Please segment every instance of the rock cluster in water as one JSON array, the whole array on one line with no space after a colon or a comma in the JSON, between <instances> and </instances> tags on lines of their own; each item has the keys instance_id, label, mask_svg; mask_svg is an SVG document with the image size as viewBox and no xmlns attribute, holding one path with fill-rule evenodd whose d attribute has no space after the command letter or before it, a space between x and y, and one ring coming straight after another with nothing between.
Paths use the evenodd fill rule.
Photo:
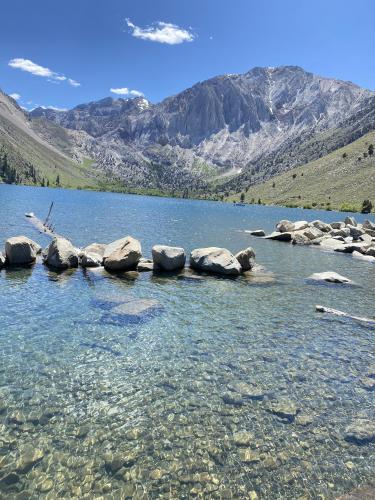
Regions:
<instances>
[{"instance_id":1,"label":"rock cluster in water","mask_svg":"<svg viewBox=\"0 0 375 500\"><path fill-rule=\"evenodd\" d=\"M289 242L295 245L315 245L325 250L330 250L343 253L350 253L354 257L361 258L368 261L375 262L375 224L369 220L365 220L362 224L357 223L353 217L346 217L344 221L330 223L330 224L317 220L311 222L303 221L292 222L288 220L283 220L277 223L276 227L276 231L266 236L265 239ZM259 235L259 231L250 231L255 236Z\"/></svg>"},{"instance_id":2,"label":"rock cluster in water","mask_svg":"<svg viewBox=\"0 0 375 500\"><path fill-rule=\"evenodd\" d=\"M48 247L43 251L39 245L25 236L20 236L7 239L5 246L5 256L0 252L0 268L7 265L27 266L35 262L38 254L42 254L43 261L48 267L58 270L80 267L103 267L110 272L137 271L141 272L150 271L165 271L169 272L178 271L184 268L186 263L186 254L183 248L164 245L155 245L152 249L152 260L143 258L141 245L139 241L131 236L127 236L108 244L93 243L82 249L78 249L67 239L60 237L54 238ZM253 269L255 262L255 252L250 246L234 255L226 248L212 247L194 249L190 255L189 265L193 269L206 273L235 276Z\"/></svg>"}]
</instances>

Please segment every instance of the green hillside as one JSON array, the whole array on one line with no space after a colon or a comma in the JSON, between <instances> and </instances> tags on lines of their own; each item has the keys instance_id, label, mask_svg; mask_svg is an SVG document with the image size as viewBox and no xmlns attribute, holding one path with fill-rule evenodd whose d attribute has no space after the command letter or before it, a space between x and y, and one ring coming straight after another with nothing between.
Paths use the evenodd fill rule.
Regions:
<instances>
[{"instance_id":1,"label":"green hillside","mask_svg":"<svg viewBox=\"0 0 375 500\"><path fill-rule=\"evenodd\" d=\"M91 166L91 162L87 160L79 164L73 160L69 144L69 138L65 130L60 127L53 125L54 129L60 129L59 135L57 130L53 130L53 135L58 138L53 145L40 134L38 129L12 99L0 92L0 181L29 184L43 184L53 186L57 184L66 187L93 187L97 185L97 177Z\"/></svg>"},{"instance_id":2,"label":"green hillside","mask_svg":"<svg viewBox=\"0 0 375 500\"><path fill-rule=\"evenodd\" d=\"M370 199L375 207L375 153L371 154L371 145L375 146L375 131L371 131L359 139L321 158L274 177L263 183L249 187L244 193L246 202L253 202L257 203L260 199L262 203L306 207L341 209L352 209L356 211L360 210L364 199ZM239 200L241 195L239 193L228 198L232 200Z\"/></svg>"}]
</instances>

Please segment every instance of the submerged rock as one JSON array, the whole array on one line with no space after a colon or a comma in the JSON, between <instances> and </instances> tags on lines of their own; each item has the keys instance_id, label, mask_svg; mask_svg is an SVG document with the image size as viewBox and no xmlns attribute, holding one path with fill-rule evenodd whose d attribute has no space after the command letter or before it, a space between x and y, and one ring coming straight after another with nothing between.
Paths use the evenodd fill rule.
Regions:
<instances>
[{"instance_id":1,"label":"submerged rock","mask_svg":"<svg viewBox=\"0 0 375 500\"><path fill-rule=\"evenodd\" d=\"M152 249L152 253L154 265L155 265L162 270L168 271L172 271L180 269L185 266L186 257L184 249L179 247L175 247L163 245L155 245Z\"/></svg>"},{"instance_id":2,"label":"submerged rock","mask_svg":"<svg viewBox=\"0 0 375 500\"><path fill-rule=\"evenodd\" d=\"M254 439L254 435L251 433L247 431L240 431L233 434L233 441L235 445L240 446L249 446L250 444Z\"/></svg>"},{"instance_id":3,"label":"submerged rock","mask_svg":"<svg viewBox=\"0 0 375 500\"><path fill-rule=\"evenodd\" d=\"M229 391L232 391L228 394L232 393L239 394L243 397L249 399L260 400L264 398L265 394L264 390L257 386L258 385L250 384L240 381L230 384L228 387Z\"/></svg>"},{"instance_id":4,"label":"submerged rock","mask_svg":"<svg viewBox=\"0 0 375 500\"><path fill-rule=\"evenodd\" d=\"M375 421L363 418L358 418L347 427L345 431L345 440L353 443L359 445L363 445L375 441Z\"/></svg>"},{"instance_id":5,"label":"submerged rock","mask_svg":"<svg viewBox=\"0 0 375 500\"><path fill-rule=\"evenodd\" d=\"M41 252L41 247L37 243L30 239L24 236L16 236L8 239L5 244L5 252L6 262L10 265L28 265L35 262L37 254Z\"/></svg>"},{"instance_id":6,"label":"submerged rock","mask_svg":"<svg viewBox=\"0 0 375 500\"><path fill-rule=\"evenodd\" d=\"M138 299L134 298L127 301L115 307L111 310L111 314L115 316L132 317L137 317L139 318L151 313L160 308L160 305L158 301L154 299Z\"/></svg>"},{"instance_id":7,"label":"submerged rock","mask_svg":"<svg viewBox=\"0 0 375 500\"><path fill-rule=\"evenodd\" d=\"M16 463L16 472L21 473L25 473L29 471L35 465L43 459L44 455L43 450L34 447L30 445L21 450L20 455Z\"/></svg>"},{"instance_id":8,"label":"submerged rock","mask_svg":"<svg viewBox=\"0 0 375 500\"><path fill-rule=\"evenodd\" d=\"M237 276L241 273L241 266L237 259L227 249L215 247L210 247L206 248L201 248L193 250L190 255L190 266L195 269L211 273L218 274Z\"/></svg>"},{"instance_id":9,"label":"submerged rock","mask_svg":"<svg viewBox=\"0 0 375 500\"><path fill-rule=\"evenodd\" d=\"M256 229L258 230L252 230L248 232L253 236L260 237L264 237L266 233L265 232L265 231L261 229Z\"/></svg>"},{"instance_id":10,"label":"submerged rock","mask_svg":"<svg viewBox=\"0 0 375 500\"><path fill-rule=\"evenodd\" d=\"M267 409L269 412L275 414L283 420L289 422L293 422L299 411L299 409L293 401L284 400L286 401L278 401L272 402Z\"/></svg>"},{"instance_id":11,"label":"submerged rock","mask_svg":"<svg viewBox=\"0 0 375 500\"><path fill-rule=\"evenodd\" d=\"M261 458L259 452L256 451L249 448L242 448L244 449L240 449L239 454L240 461L247 464L256 463L260 462Z\"/></svg>"},{"instance_id":12,"label":"submerged rock","mask_svg":"<svg viewBox=\"0 0 375 500\"><path fill-rule=\"evenodd\" d=\"M71 268L78 267L78 254L77 250L70 241L63 238L54 238L50 244L47 251L47 255L45 257L45 263L49 266L56 269L66 269Z\"/></svg>"},{"instance_id":13,"label":"submerged rock","mask_svg":"<svg viewBox=\"0 0 375 500\"><path fill-rule=\"evenodd\" d=\"M238 261L242 267L242 271L248 271L252 269L254 265L255 255L255 251L250 247L247 248L243 250L242 250L235 255L235 257Z\"/></svg>"},{"instance_id":14,"label":"submerged rock","mask_svg":"<svg viewBox=\"0 0 375 500\"><path fill-rule=\"evenodd\" d=\"M329 272L315 273L313 274L307 278L308 280L320 282L336 283L341 284L353 284L353 282L349 279L336 273L337 272L327 271Z\"/></svg>"},{"instance_id":15,"label":"submerged rock","mask_svg":"<svg viewBox=\"0 0 375 500\"><path fill-rule=\"evenodd\" d=\"M118 271L132 269L136 267L142 255L140 242L128 235L127 237L114 241L107 246L103 255L104 267L109 270Z\"/></svg>"}]
</instances>

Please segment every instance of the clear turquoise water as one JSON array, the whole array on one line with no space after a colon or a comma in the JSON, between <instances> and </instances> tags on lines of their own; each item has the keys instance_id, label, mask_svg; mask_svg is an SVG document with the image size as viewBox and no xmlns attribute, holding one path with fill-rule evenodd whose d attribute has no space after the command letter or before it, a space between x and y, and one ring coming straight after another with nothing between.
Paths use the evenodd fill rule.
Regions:
<instances>
[{"instance_id":1,"label":"clear turquoise water","mask_svg":"<svg viewBox=\"0 0 375 500\"><path fill-rule=\"evenodd\" d=\"M357 445L344 440L346 427L360 417L375 419L374 392L366 389L360 381L375 363L374 330L352 321L315 314L315 303L365 316L374 315L374 265L347 256L257 239L240 231L259 228L270 231L281 218L333 221L343 219L343 214L257 206L236 207L220 203L0 185L0 240L22 233L47 246L49 239L37 232L23 216L29 210L44 218L53 199L55 203L53 218L56 230L81 247L92 242L108 242L128 234L140 239L145 257L150 257L152 244L161 243L182 246L188 251L199 246L224 246L235 252L250 245L256 250L257 262L273 273L275 280L264 283L245 278L225 279L210 277L198 281L142 273L136 279L83 269L57 274L36 263L33 269L10 269L0 271L0 496L20 498L101 498L187 498L194 495L218 498L258 497L268 499L333 498L373 479L375 471L375 443ZM156 299L161 307L141 322L115 321L104 297ZM354 280L359 286L350 287L310 285L304 279L312 273L333 270ZM286 422L271 410L280 403L296 407L298 415ZM242 446L236 433L244 431L249 433ZM252 392L260 397L245 397Z\"/></svg>"}]
</instances>

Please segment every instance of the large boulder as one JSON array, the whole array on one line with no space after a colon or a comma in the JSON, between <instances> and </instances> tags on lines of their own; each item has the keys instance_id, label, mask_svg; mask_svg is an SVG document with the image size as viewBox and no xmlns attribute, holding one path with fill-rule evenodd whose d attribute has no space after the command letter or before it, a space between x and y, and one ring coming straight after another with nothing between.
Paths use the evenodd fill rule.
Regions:
<instances>
[{"instance_id":1,"label":"large boulder","mask_svg":"<svg viewBox=\"0 0 375 500\"><path fill-rule=\"evenodd\" d=\"M307 278L307 279L311 281L322 282L334 283L343 284L352 284L351 280L335 272L329 271L328 272L316 273L313 274Z\"/></svg>"},{"instance_id":2,"label":"large boulder","mask_svg":"<svg viewBox=\"0 0 375 500\"><path fill-rule=\"evenodd\" d=\"M107 246L103 255L104 267L109 270L118 271L132 269L136 267L142 255L140 242L128 235L127 237L114 241Z\"/></svg>"},{"instance_id":3,"label":"large boulder","mask_svg":"<svg viewBox=\"0 0 375 500\"><path fill-rule=\"evenodd\" d=\"M347 225L353 226L357 226L357 224L356 220L352 217L347 216L344 220L344 223Z\"/></svg>"},{"instance_id":4,"label":"large boulder","mask_svg":"<svg viewBox=\"0 0 375 500\"><path fill-rule=\"evenodd\" d=\"M341 248L344 244L342 240L341 239L331 238L325 238L320 241L320 245L323 249L328 250L336 250L337 248ZM340 238L342 237L338 237L336 238ZM317 240L313 240L314 242Z\"/></svg>"},{"instance_id":5,"label":"large boulder","mask_svg":"<svg viewBox=\"0 0 375 500\"><path fill-rule=\"evenodd\" d=\"M237 259L233 256L229 250L223 248L213 247L206 248L201 248L193 250L190 255L190 266L195 269L211 273L236 276L240 274L242 270L241 266Z\"/></svg>"},{"instance_id":6,"label":"large boulder","mask_svg":"<svg viewBox=\"0 0 375 500\"><path fill-rule=\"evenodd\" d=\"M308 239L313 240L317 238L322 237L324 233L319 229L315 227L310 227L306 229L303 234L308 238Z\"/></svg>"},{"instance_id":7,"label":"large boulder","mask_svg":"<svg viewBox=\"0 0 375 500\"><path fill-rule=\"evenodd\" d=\"M357 243L351 242L353 243L346 243L335 249L335 251L343 253L352 253L355 251L365 254L369 247L370 246L363 242L355 242Z\"/></svg>"},{"instance_id":8,"label":"large boulder","mask_svg":"<svg viewBox=\"0 0 375 500\"><path fill-rule=\"evenodd\" d=\"M293 234L292 244L295 245L310 245L312 242L312 240L311 240L305 236L302 232L297 232Z\"/></svg>"},{"instance_id":9,"label":"large boulder","mask_svg":"<svg viewBox=\"0 0 375 500\"><path fill-rule=\"evenodd\" d=\"M330 224L333 229L341 229L345 227L345 223L343 222L333 222Z\"/></svg>"},{"instance_id":10,"label":"large boulder","mask_svg":"<svg viewBox=\"0 0 375 500\"><path fill-rule=\"evenodd\" d=\"M90 267L99 267L101 266L103 261L103 257L99 254L93 252L89 252L85 251L80 254L80 265L85 268Z\"/></svg>"},{"instance_id":11,"label":"large boulder","mask_svg":"<svg viewBox=\"0 0 375 500\"><path fill-rule=\"evenodd\" d=\"M372 222L368 220L365 220L362 225L363 229L369 229L375 231L375 223Z\"/></svg>"},{"instance_id":12,"label":"large boulder","mask_svg":"<svg viewBox=\"0 0 375 500\"><path fill-rule=\"evenodd\" d=\"M350 236L355 240L358 240L365 232L364 230L357 226L352 226L348 225L347 227L348 227L350 232Z\"/></svg>"},{"instance_id":13,"label":"large boulder","mask_svg":"<svg viewBox=\"0 0 375 500\"><path fill-rule=\"evenodd\" d=\"M41 247L37 243L30 239L24 236L18 236L16 237L12 237L7 240L5 244L5 254L6 260L9 265L28 265L35 262L37 254L41 251Z\"/></svg>"},{"instance_id":14,"label":"large boulder","mask_svg":"<svg viewBox=\"0 0 375 500\"><path fill-rule=\"evenodd\" d=\"M242 267L242 271L248 271L252 269L254 265L255 257L255 251L250 247L247 248L243 250L242 250L235 255L235 257L238 261Z\"/></svg>"},{"instance_id":15,"label":"large boulder","mask_svg":"<svg viewBox=\"0 0 375 500\"><path fill-rule=\"evenodd\" d=\"M163 245L155 245L152 249L152 254L154 266L162 270L168 271L172 271L183 268L185 266L186 258L185 252L183 248L179 247L175 247Z\"/></svg>"},{"instance_id":16,"label":"large boulder","mask_svg":"<svg viewBox=\"0 0 375 500\"><path fill-rule=\"evenodd\" d=\"M369 256L375 257L375 245L371 245L366 251L365 254Z\"/></svg>"},{"instance_id":17,"label":"large boulder","mask_svg":"<svg viewBox=\"0 0 375 500\"><path fill-rule=\"evenodd\" d=\"M44 261L48 266L57 269L66 269L71 268L78 267L78 250L74 247L70 241L64 238L54 238L48 247L47 252L45 256Z\"/></svg>"},{"instance_id":18,"label":"large boulder","mask_svg":"<svg viewBox=\"0 0 375 500\"><path fill-rule=\"evenodd\" d=\"M276 226L276 230L281 233L294 231L295 229L294 223L288 220L281 220Z\"/></svg>"},{"instance_id":19,"label":"large boulder","mask_svg":"<svg viewBox=\"0 0 375 500\"><path fill-rule=\"evenodd\" d=\"M300 231L307 228L309 225L310 224L306 221L297 221L295 222L294 223L294 230L296 231Z\"/></svg>"},{"instance_id":20,"label":"large boulder","mask_svg":"<svg viewBox=\"0 0 375 500\"><path fill-rule=\"evenodd\" d=\"M319 220L315 220L310 224L314 227L318 229L324 233L327 233L331 231L332 230L332 226Z\"/></svg>"},{"instance_id":21,"label":"large boulder","mask_svg":"<svg viewBox=\"0 0 375 500\"><path fill-rule=\"evenodd\" d=\"M347 227L343 227L345 228L336 229L332 229L332 230L330 233L332 237L339 236L343 237L344 238L348 236L350 236L350 229Z\"/></svg>"},{"instance_id":22,"label":"large boulder","mask_svg":"<svg viewBox=\"0 0 375 500\"><path fill-rule=\"evenodd\" d=\"M107 246L107 244L97 243L93 243L83 248L83 252L86 253L100 255L102 258L103 256Z\"/></svg>"},{"instance_id":23,"label":"large boulder","mask_svg":"<svg viewBox=\"0 0 375 500\"><path fill-rule=\"evenodd\" d=\"M281 232L275 231L265 237L265 239L276 240L278 241L289 242L292 240L292 233L290 232Z\"/></svg>"}]
</instances>

